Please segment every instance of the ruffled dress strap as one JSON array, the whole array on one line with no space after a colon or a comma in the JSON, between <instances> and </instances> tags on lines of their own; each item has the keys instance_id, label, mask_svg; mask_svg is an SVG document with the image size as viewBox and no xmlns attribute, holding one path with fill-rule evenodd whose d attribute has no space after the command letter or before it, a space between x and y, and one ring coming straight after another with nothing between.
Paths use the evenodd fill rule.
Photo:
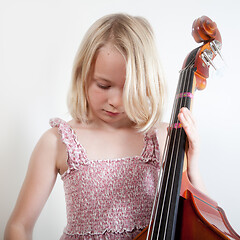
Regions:
<instances>
[{"instance_id":1,"label":"ruffled dress strap","mask_svg":"<svg viewBox=\"0 0 240 240\"><path fill-rule=\"evenodd\" d=\"M162 162L161 164L160 154L160 150L159 143L157 138L157 134L156 130L153 130L145 134L144 141L145 139L145 148L143 152L142 156L146 162L151 162L159 168L161 168Z\"/></svg>"},{"instance_id":2,"label":"ruffled dress strap","mask_svg":"<svg viewBox=\"0 0 240 240\"><path fill-rule=\"evenodd\" d=\"M78 142L76 134L69 124L63 120L59 118L54 118L50 119L49 123L51 127L57 127L60 135L63 142L66 145L68 156L67 162L68 166L68 171L63 174L68 173L72 170L79 169L79 165L81 164L81 159L82 161L86 160L86 155L83 148L82 147Z\"/></svg>"}]
</instances>

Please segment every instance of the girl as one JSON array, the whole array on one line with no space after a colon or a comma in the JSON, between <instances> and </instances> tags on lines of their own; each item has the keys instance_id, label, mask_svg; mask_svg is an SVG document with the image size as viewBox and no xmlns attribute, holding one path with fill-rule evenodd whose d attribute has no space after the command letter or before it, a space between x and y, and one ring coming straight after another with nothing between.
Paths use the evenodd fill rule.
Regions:
<instances>
[{"instance_id":1,"label":"girl","mask_svg":"<svg viewBox=\"0 0 240 240\"><path fill-rule=\"evenodd\" d=\"M151 27L145 19L122 14L107 15L95 22L86 34L76 56L68 102L68 106L73 119L68 123L60 119L52 119L49 124L53 127L43 135L37 144L31 157L29 168L16 205L5 231L5 239L31 239L34 225L53 187L58 173L63 180L67 207L67 225L61 239L133 239L149 222L159 171L161 167L161 158L167 131L167 124L159 122L162 112L164 93L163 80L159 66ZM179 114L179 119L188 137L189 144L188 157L188 170L189 178L196 187L203 189L197 166L197 159L199 143L194 121L190 112L183 108Z\"/></svg>"}]
</instances>

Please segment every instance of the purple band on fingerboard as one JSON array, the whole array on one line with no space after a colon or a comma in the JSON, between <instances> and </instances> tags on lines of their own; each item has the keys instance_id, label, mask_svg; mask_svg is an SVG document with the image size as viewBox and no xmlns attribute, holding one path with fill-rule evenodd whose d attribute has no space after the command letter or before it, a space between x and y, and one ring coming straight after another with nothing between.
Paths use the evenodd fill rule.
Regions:
<instances>
[{"instance_id":1,"label":"purple band on fingerboard","mask_svg":"<svg viewBox=\"0 0 240 240\"><path fill-rule=\"evenodd\" d=\"M179 122L180 123L175 123L171 125L168 129L170 128L171 129L176 128L174 129L182 128L182 124Z\"/></svg>"},{"instance_id":2,"label":"purple band on fingerboard","mask_svg":"<svg viewBox=\"0 0 240 240\"><path fill-rule=\"evenodd\" d=\"M173 123L173 128L174 128L178 129L176 128L182 128L182 124L180 123L175 123L174 125Z\"/></svg>"},{"instance_id":3,"label":"purple band on fingerboard","mask_svg":"<svg viewBox=\"0 0 240 240\"><path fill-rule=\"evenodd\" d=\"M185 97L193 98L193 94L190 92L186 92L178 94L177 94L176 98L180 98Z\"/></svg>"}]
</instances>

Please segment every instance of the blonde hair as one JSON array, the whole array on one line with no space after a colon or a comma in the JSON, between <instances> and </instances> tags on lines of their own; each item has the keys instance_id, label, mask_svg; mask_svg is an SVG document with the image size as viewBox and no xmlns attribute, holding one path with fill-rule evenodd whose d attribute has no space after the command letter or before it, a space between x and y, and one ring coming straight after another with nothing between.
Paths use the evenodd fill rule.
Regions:
<instances>
[{"instance_id":1,"label":"blonde hair","mask_svg":"<svg viewBox=\"0 0 240 240\"><path fill-rule=\"evenodd\" d=\"M87 32L80 46L75 58L72 75L72 82L68 97L68 105L69 111L73 118L81 122L87 122L88 118L87 87L87 81L98 50L105 45L110 42L114 45L125 58L126 62L126 78L123 93L123 101L125 111L131 121L135 123L135 127L141 131L148 131L159 121L162 115L164 98L164 82L159 62L152 29L147 20L141 17L135 17L125 14L112 14L101 18L94 23Z\"/></svg>"}]
</instances>

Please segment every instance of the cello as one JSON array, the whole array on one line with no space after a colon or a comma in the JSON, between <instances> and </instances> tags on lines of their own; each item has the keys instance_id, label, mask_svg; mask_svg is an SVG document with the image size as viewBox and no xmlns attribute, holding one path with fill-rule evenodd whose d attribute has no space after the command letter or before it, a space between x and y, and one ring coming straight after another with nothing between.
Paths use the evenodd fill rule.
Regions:
<instances>
[{"instance_id":1,"label":"cello","mask_svg":"<svg viewBox=\"0 0 240 240\"><path fill-rule=\"evenodd\" d=\"M186 58L181 69L168 131L163 157L164 164L162 174L160 174L159 181L157 187L149 226L142 231L134 240L179 240L198 240L203 239L212 240L229 239L240 240L240 236L233 229L227 219L223 209L219 207L216 202L196 189L191 183L187 174L187 161L186 157L187 143L187 137L177 117L179 112L182 107L186 107L191 110L192 106L192 99L196 90L203 90L206 86L206 80L209 76L209 70L210 66L214 67L213 59L218 55L222 56L220 52L222 44L221 36L216 23L206 16L203 16L193 21L192 34L197 43L203 43L201 46L191 51Z\"/></svg>"}]
</instances>

